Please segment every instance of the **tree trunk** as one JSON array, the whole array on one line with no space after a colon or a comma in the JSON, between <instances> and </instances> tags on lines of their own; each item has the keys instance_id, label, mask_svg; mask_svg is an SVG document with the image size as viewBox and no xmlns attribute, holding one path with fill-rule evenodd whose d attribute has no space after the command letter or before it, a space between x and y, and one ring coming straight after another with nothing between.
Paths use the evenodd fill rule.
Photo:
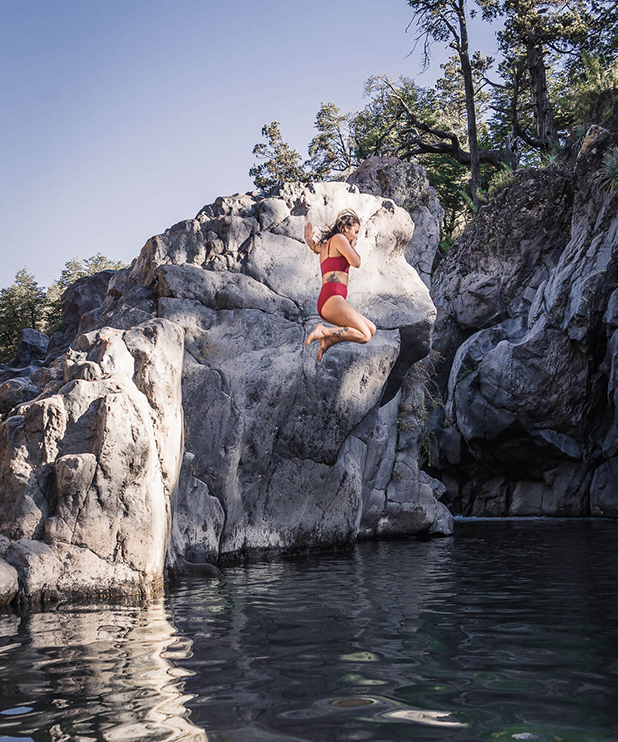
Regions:
<instances>
[{"instance_id":1,"label":"tree trunk","mask_svg":"<svg viewBox=\"0 0 618 742\"><path fill-rule=\"evenodd\" d=\"M458 15L460 30L460 38L459 53L463 75L467 117L467 125L470 156L471 178L471 190L473 203L477 208L479 204L478 191L481 185L480 163L475 109L473 77L469 54L469 47L464 0L458 0Z\"/></svg>"},{"instance_id":2,"label":"tree trunk","mask_svg":"<svg viewBox=\"0 0 618 742\"><path fill-rule=\"evenodd\" d=\"M530 78L531 93L538 138L545 144L545 150L549 147L550 142L557 140L557 132L547 87L547 82L543 51L540 42L532 39L527 50L527 65Z\"/></svg>"}]
</instances>

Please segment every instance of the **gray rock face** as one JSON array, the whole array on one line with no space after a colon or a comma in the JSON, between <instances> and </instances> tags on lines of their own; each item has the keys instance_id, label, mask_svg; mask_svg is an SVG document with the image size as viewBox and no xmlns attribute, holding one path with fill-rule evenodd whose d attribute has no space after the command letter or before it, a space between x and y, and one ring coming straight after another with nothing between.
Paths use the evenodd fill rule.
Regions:
<instances>
[{"instance_id":1,"label":"gray rock face","mask_svg":"<svg viewBox=\"0 0 618 742\"><path fill-rule=\"evenodd\" d=\"M104 304L110 279L115 275L116 270L104 270L92 275L82 277L69 286L62 296L62 314L65 331L53 333L49 341L46 361L50 363L67 351L68 347L77 335L81 319L84 315L97 310Z\"/></svg>"},{"instance_id":2,"label":"gray rock face","mask_svg":"<svg viewBox=\"0 0 618 742\"><path fill-rule=\"evenodd\" d=\"M355 187L335 183L309 187L285 187L278 198L231 197L204 209L193 222L183 222L149 243L131 269L128 282L158 287L158 314L184 328L186 358L182 377L187 449L195 456L194 475L222 505L225 516L218 555L273 548L294 549L353 542L360 517L365 443L350 434L379 404L385 384L400 354L400 334L406 333L407 367L428 352L433 313L427 290L402 255L413 231L408 215L391 202L358 193ZM317 322L316 303L320 287L319 262L302 241L302 232L307 215L318 229L327 225L345 207L354 208L362 218L362 270L350 275L350 301L378 325L378 335L366 346L343 344L328 352L320 366L315 361L315 348L305 348L302 343Z\"/></svg>"},{"instance_id":3,"label":"gray rock face","mask_svg":"<svg viewBox=\"0 0 618 742\"><path fill-rule=\"evenodd\" d=\"M4 559L0 559L0 608L10 604L14 599L18 591L18 574L14 567L8 564Z\"/></svg>"},{"instance_id":4,"label":"gray rock face","mask_svg":"<svg viewBox=\"0 0 618 742\"><path fill-rule=\"evenodd\" d=\"M115 274L116 270L104 270L93 275L80 278L67 288L62 297L62 305L63 321L68 331L76 332L83 315L102 306L107 296L107 291L110 280Z\"/></svg>"},{"instance_id":5,"label":"gray rock face","mask_svg":"<svg viewBox=\"0 0 618 742\"><path fill-rule=\"evenodd\" d=\"M15 356L8 365L0 364L0 384L13 379L21 379L29 376L39 369L43 365L49 342L48 336L30 328L25 328L21 333ZM18 385L12 388L7 386L0 395L0 401L6 405L14 399L19 398ZM23 393L27 396L27 392L22 388ZM22 396L18 401L27 397Z\"/></svg>"},{"instance_id":6,"label":"gray rock face","mask_svg":"<svg viewBox=\"0 0 618 742\"><path fill-rule=\"evenodd\" d=\"M6 381L0 385L0 403L7 411L19 404L19 403L33 399L39 395L41 390L32 380L30 377L16 377Z\"/></svg>"},{"instance_id":7,"label":"gray rock face","mask_svg":"<svg viewBox=\"0 0 618 742\"><path fill-rule=\"evenodd\" d=\"M444 210L440 204L434 189L429 184L424 168L414 163L405 162L391 157L376 156L368 159L348 178L348 182L357 186L361 192L392 200L398 205L409 212L415 227L413 236L405 248L405 259L414 267L425 284L429 287L440 242L440 230L444 215Z\"/></svg>"},{"instance_id":8,"label":"gray rock face","mask_svg":"<svg viewBox=\"0 0 618 742\"><path fill-rule=\"evenodd\" d=\"M603 152L616 143L616 136L606 133L579 159L573 175L555 171L519 171L514 185L501 193L484 209L438 268L433 285L438 314L433 344L444 358L439 377L446 399L445 414L435 416L436 460L457 511L475 515L618 515L611 475L618 448L614 392L616 387L616 283L618 279L618 195L600 189L598 172Z\"/></svg>"},{"instance_id":9,"label":"gray rock face","mask_svg":"<svg viewBox=\"0 0 618 742\"><path fill-rule=\"evenodd\" d=\"M285 185L277 197L263 199L251 194L223 198L148 242L132 266L112 275L105 300L80 316L78 334L67 353L29 379L41 391L35 399L15 408L0 430L0 518L2 533L11 539L5 558L18 570L21 595L43 603L69 596L114 598L121 594L148 595L160 589L165 566L176 571L263 549L299 550L352 543L362 527L363 537L450 533L451 524L437 498L445 488L422 472L404 449L404 438L387 439L397 415L396 395L412 364L427 355L435 313L427 288L403 256L415 228L408 214L391 200L360 193L353 184ZM348 206L363 219L359 245L363 266L350 274L350 303L373 320L379 330L368 345L343 343L330 349L318 365L315 347L302 344L318 320L316 304L321 284L318 259L302 240L307 216L318 230L332 223L337 213ZM406 476L393 483L379 453L385 445Z\"/></svg>"},{"instance_id":10,"label":"gray rock face","mask_svg":"<svg viewBox=\"0 0 618 742\"><path fill-rule=\"evenodd\" d=\"M64 363L64 377L59 390L45 392L33 401L20 405L0 429L0 515L3 534L12 539L4 558L18 570L21 592L29 601L46 603L67 596L113 599L123 595L147 596L161 588L169 525L170 499L177 483L182 453L182 415L180 393L183 335L174 324L157 319L127 331L106 328L78 337Z\"/></svg>"}]
</instances>

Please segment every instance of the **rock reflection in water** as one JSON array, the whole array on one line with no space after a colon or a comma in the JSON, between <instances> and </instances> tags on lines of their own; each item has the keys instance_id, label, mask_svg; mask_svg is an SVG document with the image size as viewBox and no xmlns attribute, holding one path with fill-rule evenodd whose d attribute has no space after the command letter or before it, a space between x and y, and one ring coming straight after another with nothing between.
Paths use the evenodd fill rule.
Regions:
<instances>
[{"instance_id":1,"label":"rock reflection in water","mask_svg":"<svg viewBox=\"0 0 618 742\"><path fill-rule=\"evenodd\" d=\"M146 608L93 609L34 614L21 618L6 616L0 617L0 736L21 737L32 735L35 740L50 739L59 742L101 740L112 742L143 740L150 742L180 740L194 742L208 742L205 733L190 722L185 704L189 697L183 694L183 677L189 673L182 669L182 659L191 654L191 640L178 638L176 628L168 620L162 601ZM25 707L24 699L29 699L25 712L12 714L11 710L18 706Z\"/></svg>"}]
</instances>

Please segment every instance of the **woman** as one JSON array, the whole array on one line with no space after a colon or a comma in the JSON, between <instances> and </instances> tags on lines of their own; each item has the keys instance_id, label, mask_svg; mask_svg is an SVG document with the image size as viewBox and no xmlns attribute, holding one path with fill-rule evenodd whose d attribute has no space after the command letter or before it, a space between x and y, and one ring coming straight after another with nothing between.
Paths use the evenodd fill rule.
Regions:
<instances>
[{"instance_id":1,"label":"woman","mask_svg":"<svg viewBox=\"0 0 618 742\"><path fill-rule=\"evenodd\" d=\"M360 228L360 219L350 208L338 213L334 226L323 233L319 242L314 241L312 224L308 222L305 227L304 236L309 247L320 256L321 270L323 278L322 289L318 299L318 312L323 319L339 327L326 327L320 323L307 338L305 346L316 340L320 340L317 360L321 361L324 352L334 344L344 341L367 343L377 330L374 324L350 306L346 299L347 295L348 274L350 265L356 268L360 267L361 259L355 248Z\"/></svg>"}]
</instances>

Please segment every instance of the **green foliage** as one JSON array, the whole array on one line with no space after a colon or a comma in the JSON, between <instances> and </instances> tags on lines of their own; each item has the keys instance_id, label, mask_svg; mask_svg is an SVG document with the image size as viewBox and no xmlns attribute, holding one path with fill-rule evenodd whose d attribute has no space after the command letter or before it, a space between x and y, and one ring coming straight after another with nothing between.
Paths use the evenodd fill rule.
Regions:
<instances>
[{"instance_id":1,"label":"green foliage","mask_svg":"<svg viewBox=\"0 0 618 742\"><path fill-rule=\"evenodd\" d=\"M503 170L495 174L491 181L487 193L490 201L497 193L513 184L515 179L513 171L506 166Z\"/></svg>"},{"instance_id":2,"label":"green foliage","mask_svg":"<svg viewBox=\"0 0 618 742\"><path fill-rule=\"evenodd\" d=\"M333 103L322 103L317 115L314 125L318 133L311 141L308 148L309 160L305 161L305 166L311 174L311 178L317 180L345 180L358 165L359 161L352 131L352 116L348 114L342 114L337 106Z\"/></svg>"},{"instance_id":3,"label":"green foliage","mask_svg":"<svg viewBox=\"0 0 618 742\"><path fill-rule=\"evenodd\" d=\"M417 157L419 161L426 169L429 182L435 189L439 200L445 211L445 215L442 226L442 240L452 243L457 235L461 232L468 220L471 198L463 196L468 178L468 169L449 156L429 155Z\"/></svg>"},{"instance_id":4,"label":"green foliage","mask_svg":"<svg viewBox=\"0 0 618 742\"><path fill-rule=\"evenodd\" d=\"M476 214L478 209L473 202L471 197L463 188L459 192L462 200L466 205L468 209L471 213Z\"/></svg>"},{"instance_id":5,"label":"green foliage","mask_svg":"<svg viewBox=\"0 0 618 742\"><path fill-rule=\"evenodd\" d=\"M91 275L106 270L118 270L127 266L121 261L115 261L111 260L99 252L94 255L85 259L73 258L67 261L61 272L60 277L56 283L64 290L80 278Z\"/></svg>"},{"instance_id":6,"label":"green foliage","mask_svg":"<svg viewBox=\"0 0 618 742\"><path fill-rule=\"evenodd\" d=\"M32 274L25 268L18 271L11 286L0 290L0 362L6 363L12 359L15 354L21 331L26 328L31 328L47 334L63 329L62 322L61 299L65 289L80 278L108 269L116 270L126 266L120 261L112 261L99 253L85 260L75 258L66 262L59 279L51 284L47 290L39 286Z\"/></svg>"},{"instance_id":7,"label":"green foliage","mask_svg":"<svg viewBox=\"0 0 618 742\"><path fill-rule=\"evenodd\" d=\"M548 167L559 163L569 133L581 125L600 91L618 86L618 6L614 0L470 0L416 0L407 0L428 65L431 44L438 43L449 46L455 52L441 67L442 74L434 86L424 88L404 76L395 82L383 75L371 77L365 84L366 107L354 113L342 113L335 103L322 103L315 119L316 134L309 144L309 158L301 167L299 154L283 142L277 121L261 130L268 142L256 145L254 152L263 162L250 170L257 187L268 193L285 181L344 180L359 163L374 155L393 156L423 165L445 211L441 242L446 251L481 205L511 183L516 167ZM499 65L468 48L460 33L467 23L466 17L481 15L484 21L500 20L501 27L496 33L502 58ZM471 137L477 137L480 165L474 179L475 197L469 184L473 157ZM476 131L470 129L470 81L472 85Z\"/></svg>"},{"instance_id":8,"label":"green foliage","mask_svg":"<svg viewBox=\"0 0 618 742\"><path fill-rule=\"evenodd\" d=\"M618 89L618 58L608 61L599 54L590 53L581 51L581 63L576 73L573 69L566 73L560 78L558 88L556 92L556 107L560 118L565 128L570 126L579 130L580 128L584 131L579 138L583 139L586 127L581 124L587 117L594 102L603 91L614 89Z\"/></svg>"},{"instance_id":9,"label":"green foliage","mask_svg":"<svg viewBox=\"0 0 618 742\"><path fill-rule=\"evenodd\" d=\"M615 147L604 154L600 170L600 184L607 193L611 193L618 188L618 147Z\"/></svg>"},{"instance_id":10,"label":"green foliage","mask_svg":"<svg viewBox=\"0 0 618 742\"><path fill-rule=\"evenodd\" d=\"M365 83L364 96L370 99L364 109L352 115L352 124L358 159L362 160L374 155L397 156L405 140L406 119L402 114L400 105L392 95L386 79L382 76L372 76ZM412 109L422 111L429 115L433 110L434 91L422 88L409 78L401 77L394 86L402 101Z\"/></svg>"},{"instance_id":11,"label":"green foliage","mask_svg":"<svg viewBox=\"0 0 618 742\"><path fill-rule=\"evenodd\" d=\"M265 161L250 168L249 174L254 180L255 187L270 196L281 184L288 182L309 182L312 178L303 168L300 154L283 140L279 126L279 122L275 121L262 127L262 135L267 141L255 145L252 152L259 159Z\"/></svg>"},{"instance_id":12,"label":"green foliage","mask_svg":"<svg viewBox=\"0 0 618 742\"><path fill-rule=\"evenodd\" d=\"M446 235L440 240L439 247L443 255L447 255L455 241L453 237Z\"/></svg>"},{"instance_id":13,"label":"green foliage","mask_svg":"<svg viewBox=\"0 0 618 742\"><path fill-rule=\"evenodd\" d=\"M21 331L26 328L32 328L43 332L45 328L46 294L45 290L39 286L33 275L24 268L17 272L14 282L10 287L0 290L0 362L7 363L15 354Z\"/></svg>"},{"instance_id":14,"label":"green foliage","mask_svg":"<svg viewBox=\"0 0 618 742\"><path fill-rule=\"evenodd\" d=\"M550 152L548 153L543 153L541 157L541 167L544 169L551 167L556 167L559 162L559 152Z\"/></svg>"}]
</instances>

